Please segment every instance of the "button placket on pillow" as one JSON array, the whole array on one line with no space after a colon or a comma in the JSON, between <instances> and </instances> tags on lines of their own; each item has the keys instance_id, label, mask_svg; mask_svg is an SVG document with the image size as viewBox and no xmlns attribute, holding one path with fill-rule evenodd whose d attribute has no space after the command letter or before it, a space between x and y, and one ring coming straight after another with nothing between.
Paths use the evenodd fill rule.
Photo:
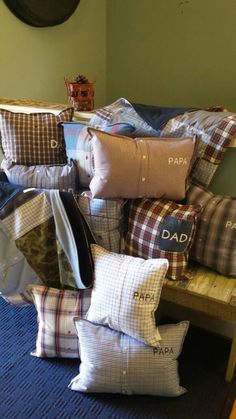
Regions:
<instances>
[{"instance_id":1,"label":"button placket on pillow","mask_svg":"<svg viewBox=\"0 0 236 419\"><path fill-rule=\"evenodd\" d=\"M140 160L140 171L139 190L139 194L138 194L140 198L147 195L147 190L148 174L149 158L148 149L148 145L147 141L143 141L143 139L141 139L136 142L141 157Z\"/></svg>"},{"instance_id":2,"label":"button placket on pillow","mask_svg":"<svg viewBox=\"0 0 236 419\"><path fill-rule=\"evenodd\" d=\"M129 381L129 338L127 335L123 334L121 336L121 349L122 347L121 356L121 362L122 366L121 371L122 371L121 378L121 389L120 389L122 394L131 394L128 383Z\"/></svg>"}]
</instances>

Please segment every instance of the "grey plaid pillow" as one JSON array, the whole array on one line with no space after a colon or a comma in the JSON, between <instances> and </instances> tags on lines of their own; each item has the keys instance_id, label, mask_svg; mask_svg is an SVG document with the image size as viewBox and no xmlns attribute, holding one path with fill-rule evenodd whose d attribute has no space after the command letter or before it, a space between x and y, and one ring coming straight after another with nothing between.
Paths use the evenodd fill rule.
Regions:
<instances>
[{"instance_id":1,"label":"grey plaid pillow","mask_svg":"<svg viewBox=\"0 0 236 419\"><path fill-rule=\"evenodd\" d=\"M75 163L71 160L69 164L45 165L38 165L28 166L9 163L5 158L1 164L1 165L10 182L23 186L25 188L33 187L43 189L55 189L72 192L76 192L78 188L77 171Z\"/></svg>"},{"instance_id":2,"label":"grey plaid pillow","mask_svg":"<svg viewBox=\"0 0 236 419\"><path fill-rule=\"evenodd\" d=\"M114 252L121 253L123 231L124 227L124 205L125 201L121 199L101 199L91 198L88 191L76 196L75 197L81 211L92 230L98 244L106 249Z\"/></svg>"},{"instance_id":3,"label":"grey plaid pillow","mask_svg":"<svg viewBox=\"0 0 236 419\"><path fill-rule=\"evenodd\" d=\"M83 392L101 392L131 394L155 395L172 397L181 395L187 391L181 386L178 371L178 363L177 359L181 352L183 343L188 329L189 321L183 321L177 324L172 324L159 326L159 330L162 336L162 340L159 347L155 347L148 346L129 336L111 329L107 327L93 324L83 319L75 319L75 324L79 339L80 345L80 355L81 359L80 372L69 384L70 389Z\"/></svg>"},{"instance_id":4,"label":"grey plaid pillow","mask_svg":"<svg viewBox=\"0 0 236 419\"><path fill-rule=\"evenodd\" d=\"M141 258L110 252L97 245L92 244L91 247L94 264L94 283L92 291L91 305L87 314L87 319L92 322L107 325L115 330L120 331L129 335L152 346L157 346L161 338L156 326L155 318L154 314L158 306L161 292L164 280L168 267L168 263L167 259L153 259L145 260Z\"/></svg>"},{"instance_id":5,"label":"grey plaid pillow","mask_svg":"<svg viewBox=\"0 0 236 419\"><path fill-rule=\"evenodd\" d=\"M4 109L0 109L0 129L3 152L6 159L14 163L25 165L60 164L67 163L64 139L63 134L63 127L59 125L60 122L69 121L73 118L73 108L68 108L56 115L52 113L16 113Z\"/></svg>"},{"instance_id":6,"label":"grey plaid pillow","mask_svg":"<svg viewBox=\"0 0 236 419\"><path fill-rule=\"evenodd\" d=\"M197 185L192 185L189 189L187 195L187 202L190 204L200 204L203 208L193 244L190 253L190 257L200 263L217 271L222 274L236 277L236 198L226 197L220 195L216 195L202 187Z\"/></svg>"}]
</instances>

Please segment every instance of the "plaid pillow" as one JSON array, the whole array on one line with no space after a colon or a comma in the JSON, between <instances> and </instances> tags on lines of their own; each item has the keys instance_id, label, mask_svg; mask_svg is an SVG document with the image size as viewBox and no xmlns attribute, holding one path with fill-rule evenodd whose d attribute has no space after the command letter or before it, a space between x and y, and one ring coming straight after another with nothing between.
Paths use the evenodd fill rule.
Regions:
<instances>
[{"instance_id":1,"label":"plaid pillow","mask_svg":"<svg viewBox=\"0 0 236 419\"><path fill-rule=\"evenodd\" d=\"M78 184L77 177L77 172L75 164L72 160L67 164L55 165L40 165L28 166L9 163L5 158L1 164L1 165L8 178L10 182L23 186L25 188L30 188L32 187L42 189L55 189L76 193Z\"/></svg>"},{"instance_id":2,"label":"plaid pillow","mask_svg":"<svg viewBox=\"0 0 236 419\"><path fill-rule=\"evenodd\" d=\"M120 199L92 199L89 195L89 191L75 196L76 200L82 213L91 229L98 244L108 250L119 253L121 252L121 241L123 236L124 222L124 200Z\"/></svg>"},{"instance_id":3,"label":"plaid pillow","mask_svg":"<svg viewBox=\"0 0 236 419\"><path fill-rule=\"evenodd\" d=\"M56 115L52 113L15 113L4 109L0 109L0 130L3 150L5 158L11 162L24 165L62 164L67 162L63 134L63 128L57 124L61 122L71 120L73 116L73 108L68 108Z\"/></svg>"},{"instance_id":4,"label":"plaid pillow","mask_svg":"<svg viewBox=\"0 0 236 419\"><path fill-rule=\"evenodd\" d=\"M29 289L32 294L35 305L38 315L38 332L36 344L36 349L31 354L37 357L50 357L73 358L77 358L80 356L79 351L79 343L73 321L73 317L83 317L89 308L91 295L91 290L82 290L78 291L66 290L44 287L46 286L29 286Z\"/></svg>"},{"instance_id":5,"label":"plaid pillow","mask_svg":"<svg viewBox=\"0 0 236 419\"><path fill-rule=\"evenodd\" d=\"M162 340L159 347L154 348L143 343L129 336L100 325L95 325L83 319L75 319L75 324L80 342L81 358L80 373L69 383L69 388L73 390L85 392L120 393L128 395L135 394L167 396L170 397L179 396L187 391L179 384L178 363L177 359L181 352L184 340L189 326L189 322L183 321L177 324L171 324L159 326L159 330L162 337Z\"/></svg>"},{"instance_id":6,"label":"plaid pillow","mask_svg":"<svg viewBox=\"0 0 236 419\"><path fill-rule=\"evenodd\" d=\"M162 199L158 200L148 199L137 199L131 203L125 247L125 253L134 256L146 258L166 258L169 262L169 267L167 272L167 276L172 279L184 279L187 274L186 270L189 253L192 244L196 229L196 224L201 208L200 206L186 205L177 204L175 202Z\"/></svg>"},{"instance_id":7,"label":"plaid pillow","mask_svg":"<svg viewBox=\"0 0 236 419\"><path fill-rule=\"evenodd\" d=\"M211 192L200 186L192 185L189 190L187 196L188 203L194 205L198 204L202 205L203 209L199 222L193 245L191 250L190 257L200 263L215 270L224 275L228 275L236 277L236 198L226 197L219 195L215 195Z\"/></svg>"},{"instance_id":8,"label":"plaid pillow","mask_svg":"<svg viewBox=\"0 0 236 419\"><path fill-rule=\"evenodd\" d=\"M196 159L191 174L191 180L196 182L206 187L209 185L216 170L219 164L223 158L232 138L236 137L236 115L231 112L213 112L202 110L199 111L187 112L170 120L166 125L161 134L163 136L168 136L173 135L174 137L185 136L196 136L198 142L198 146L196 150Z\"/></svg>"},{"instance_id":9,"label":"plaid pillow","mask_svg":"<svg viewBox=\"0 0 236 419\"><path fill-rule=\"evenodd\" d=\"M94 263L94 285L92 291L91 304L86 317L91 322L107 325L115 330L120 331L129 335L152 346L157 346L161 337L156 327L154 313L158 306L161 292L165 276L168 266L168 261L164 259L143 260L143 259L116 253L110 252L97 245L92 244L91 246Z\"/></svg>"},{"instance_id":10,"label":"plaid pillow","mask_svg":"<svg viewBox=\"0 0 236 419\"><path fill-rule=\"evenodd\" d=\"M92 149L91 146L91 136L88 131L88 126L77 122L63 122L64 135L66 147L66 153L68 158L74 160L78 169L80 186L84 187L88 187L90 182L93 175ZM121 135L131 135L135 128L130 124L126 123L109 124L103 128L104 131L112 134Z\"/></svg>"}]
</instances>

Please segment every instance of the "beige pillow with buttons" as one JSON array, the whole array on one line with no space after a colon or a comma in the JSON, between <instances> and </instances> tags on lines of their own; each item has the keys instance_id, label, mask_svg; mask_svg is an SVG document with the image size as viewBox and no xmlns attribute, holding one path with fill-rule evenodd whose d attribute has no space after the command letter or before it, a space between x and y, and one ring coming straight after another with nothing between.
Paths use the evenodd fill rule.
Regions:
<instances>
[{"instance_id":1,"label":"beige pillow with buttons","mask_svg":"<svg viewBox=\"0 0 236 419\"><path fill-rule=\"evenodd\" d=\"M141 197L166 198L174 200L181 200L185 197L187 180L192 157L193 157L195 145L195 139L190 137L182 138L162 138L158 137L138 138L132 138L124 136L112 135L95 129L89 128L92 138L91 140L93 152L94 175L89 185L93 198L136 198Z\"/></svg>"}]
</instances>

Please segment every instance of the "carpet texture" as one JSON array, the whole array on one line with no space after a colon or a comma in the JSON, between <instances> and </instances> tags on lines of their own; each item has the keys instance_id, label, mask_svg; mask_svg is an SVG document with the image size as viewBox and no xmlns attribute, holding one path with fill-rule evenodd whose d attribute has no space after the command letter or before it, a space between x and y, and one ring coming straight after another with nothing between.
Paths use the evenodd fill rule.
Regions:
<instances>
[{"instance_id":1,"label":"carpet texture","mask_svg":"<svg viewBox=\"0 0 236 419\"><path fill-rule=\"evenodd\" d=\"M67 388L70 381L79 372L79 361L75 360L53 359L39 359L31 356L30 352L34 349L37 330L37 318L34 306L19 308L8 304L0 297L0 419L68 419L72 418L81 419L168 419L228 419L236 394L236 378L230 383L224 383L224 377L225 369L230 348L230 344L228 340L203 331L196 328L190 327L179 362L181 378L181 384L188 389L187 393L178 398L165 398L149 396L128 396L108 394L81 394Z\"/></svg>"}]
</instances>

